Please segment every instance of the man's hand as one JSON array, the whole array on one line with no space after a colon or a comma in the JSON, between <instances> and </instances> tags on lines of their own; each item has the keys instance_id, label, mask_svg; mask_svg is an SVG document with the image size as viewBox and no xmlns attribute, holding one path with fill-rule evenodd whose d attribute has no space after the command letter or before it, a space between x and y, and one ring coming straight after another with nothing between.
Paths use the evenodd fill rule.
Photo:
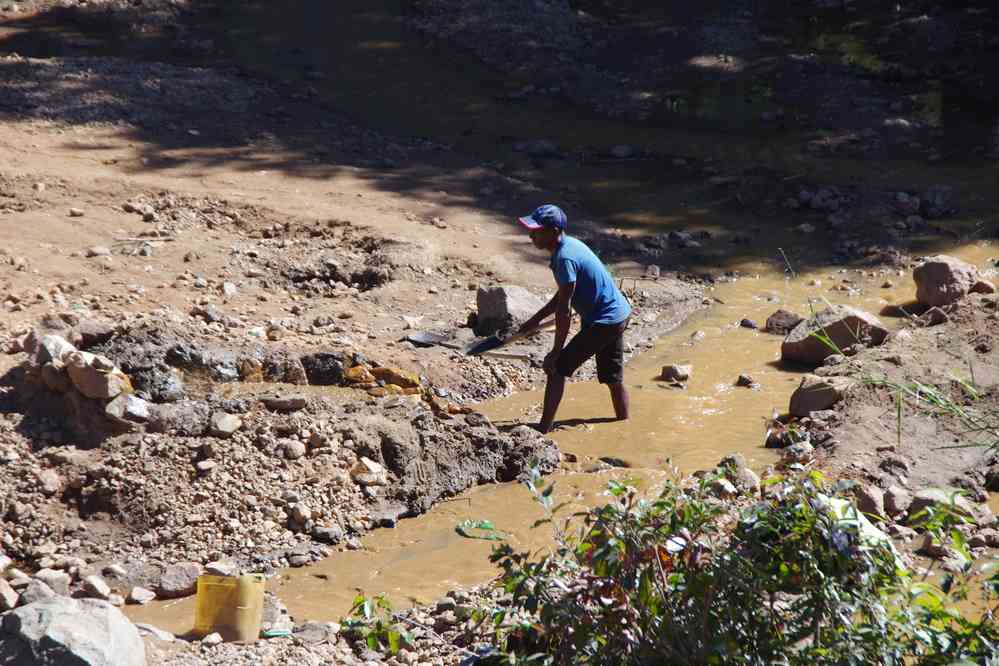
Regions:
<instances>
[{"instance_id":1,"label":"man's hand","mask_svg":"<svg viewBox=\"0 0 999 666\"><path fill-rule=\"evenodd\" d=\"M547 354L544 360L543 364L543 368L546 374L552 375L555 371L555 366L559 357L559 353L554 351Z\"/></svg>"}]
</instances>

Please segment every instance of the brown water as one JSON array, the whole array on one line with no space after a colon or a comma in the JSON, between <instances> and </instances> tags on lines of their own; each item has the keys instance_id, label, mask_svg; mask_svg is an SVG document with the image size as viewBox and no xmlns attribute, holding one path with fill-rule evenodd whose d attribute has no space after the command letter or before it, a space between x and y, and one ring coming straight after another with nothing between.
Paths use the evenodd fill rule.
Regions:
<instances>
[{"instance_id":1,"label":"brown water","mask_svg":"<svg viewBox=\"0 0 999 666\"><path fill-rule=\"evenodd\" d=\"M781 337L739 327L742 317L761 323L778 307L804 313L824 307L823 299L848 303L873 312L911 300L915 288L909 276L890 275L897 287L881 289L887 275L856 272L824 271L787 280L768 265L748 263L740 268L746 277L715 287L709 294L720 302L689 320L628 366L626 378L632 397L632 418L626 422L602 421L613 412L605 389L594 382L568 384L553 437L563 450L576 455L579 463L548 478L555 483L557 497L577 508L607 501L601 493L610 479L633 479L650 488L673 466L685 473L714 466L725 454L740 452L757 471L775 461L776 453L762 447L765 417L784 411L801 373L778 363ZM525 488L516 484L499 484L476 488L390 530L378 530L364 537L362 550L336 553L315 566L284 571L270 583L297 619L337 620L345 614L358 593L387 595L397 606L433 602L453 588L486 582L498 573L488 560L491 542L461 537L454 526L464 519L488 519L519 548L537 550L550 544L548 528L531 529L531 524L542 515ZM193 624L193 598L128 608L130 617L182 633ZM519 393L483 406L482 410L497 423L537 421L541 391ZM693 375L685 390L671 389L654 380L664 363L692 363ZM953 254L983 267L998 249L984 243L955 250ZM587 473L604 456L622 459L631 467ZM733 386L739 373L747 373L762 385L761 391ZM848 277L860 293L853 297L830 289Z\"/></svg>"}]
</instances>

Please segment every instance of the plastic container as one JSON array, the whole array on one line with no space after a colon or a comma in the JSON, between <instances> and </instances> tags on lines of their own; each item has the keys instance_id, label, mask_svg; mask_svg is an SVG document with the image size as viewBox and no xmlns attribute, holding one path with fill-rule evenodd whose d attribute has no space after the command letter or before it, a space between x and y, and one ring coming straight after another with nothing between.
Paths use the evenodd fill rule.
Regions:
<instances>
[{"instance_id":1,"label":"plastic container","mask_svg":"<svg viewBox=\"0 0 999 666\"><path fill-rule=\"evenodd\" d=\"M253 643L258 639L262 620L265 581L262 575L251 574L237 577L203 575L198 578L194 631L195 635L204 636L217 631L225 641L247 643Z\"/></svg>"}]
</instances>

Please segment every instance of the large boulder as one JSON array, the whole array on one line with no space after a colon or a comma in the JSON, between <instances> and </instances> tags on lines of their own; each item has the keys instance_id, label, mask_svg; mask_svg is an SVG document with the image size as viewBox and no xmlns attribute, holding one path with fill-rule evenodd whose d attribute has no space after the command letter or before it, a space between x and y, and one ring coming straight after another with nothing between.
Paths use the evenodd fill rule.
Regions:
<instances>
[{"instance_id":1,"label":"large boulder","mask_svg":"<svg viewBox=\"0 0 999 666\"><path fill-rule=\"evenodd\" d=\"M516 286L496 286L494 287L480 287L477 292L477 315L475 331L477 335L488 335L526 320L535 314L545 303L542 299L522 287Z\"/></svg>"},{"instance_id":2,"label":"large boulder","mask_svg":"<svg viewBox=\"0 0 999 666\"><path fill-rule=\"evenodd\" d=\"M849 306L834 305L795 326L782 342L781 355L783 360L815 365L820 364L828 356L855 345L876 346L882 344L888 335L888 331L876 316Z\"/></svg>"},{"instance_id":3,"label":"large boulder","mask_svg":"<svg viewBox=\"0 0 999 666\"><path fill-rule=\"evenodd\" d=\"M176 598L189 596L195 594L197 587L197 582L204 570L201 564L193 562L183 562L176 564L170 565L162 572L157 592L161 598Z\"/></svg>"},{"instance_id":4,"label":"large boulder","mask_svg":"<svg viewBox=\"0 0 999 666\"><path fill-rule=\"evenodd\" d=\"M995 519L988 506L973 502L958 489L950 488L925 488L914 495L911 503L908 508L908 514L907 523L919 525L926 517L918 515L925 510L948 510L972 520L980 526L990 526Z\"/></svg>"},{"instance_id":5,"label":"large boulder","mask_svg":"<svg viewBox=\"0 0 999 666\"><path fill-rule=\"evenodd\" d=\"M941 306L951 304L963 298L969 293L979 280L978 269L974 266L956 258L945 255L930 256L921 264L914 269L913 274L917 289L916 298L920 304L928 306Z\"/></svg>"},{"instance_id":6,"label":"large boulder","mask_svg":"<svg viewBox=\"0 0 999 666\"><path fill-rule=\"evenodd\" d=\"M822 377L816 375L806 374L802 379L799 385L790 398L789 413L794 416L803 417L807 416L812 412L828 409L841 400L855 383L852 379L838 376Z\"/></svg>"},{"instance_id":7,"label":"large boulder","mask_svg":"<svg viewBox=\"0 0 999 666\"><path fill-rule=\"evenodd\" d=\"M64 597L53 597L23 606L4 615L0 627L0 664L42 664L56 666L144 666L146 662L144 644L134 625L116 608L106 601L91 599L75 599Z\"/></svg>"}]
</instances>

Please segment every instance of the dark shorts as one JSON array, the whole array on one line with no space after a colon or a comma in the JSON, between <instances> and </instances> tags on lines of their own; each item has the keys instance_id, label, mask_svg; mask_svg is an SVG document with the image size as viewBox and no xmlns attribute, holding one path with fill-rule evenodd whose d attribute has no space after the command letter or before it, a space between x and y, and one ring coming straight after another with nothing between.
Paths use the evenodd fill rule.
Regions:
<instances>
[{"instance_id":1,"label":"dark shorts","mask_svg":"<svg viewBox=\"0 0 999 666\"><path fill-rule=\"evenodd\" d=\"M623 383L624 349L624 332L629 322L628 318L621 323L608 325L600 324L593 324L580 330L562 350L556 363L556 371L563 377L571 377L578 368L591 357L596 356L598 382L605 384Z\"/></svg>"}]
</instances>

